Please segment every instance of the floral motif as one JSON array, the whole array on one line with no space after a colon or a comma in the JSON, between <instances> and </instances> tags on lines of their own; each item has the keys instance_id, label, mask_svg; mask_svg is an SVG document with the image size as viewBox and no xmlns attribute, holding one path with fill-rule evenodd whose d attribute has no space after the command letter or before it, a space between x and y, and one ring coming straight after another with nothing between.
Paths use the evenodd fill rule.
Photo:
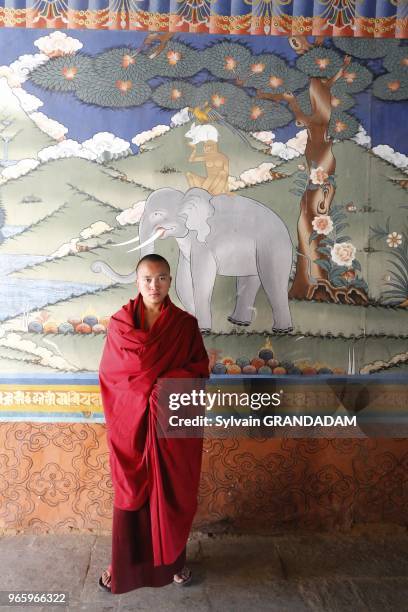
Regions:
<instances>
[{"instance_id":1,"label":"floral motif","mask_svg":"<svg viewBox=\"0 0 408 612\"><path fill-rule=\"evenodd\" d=\"M390 233L387 238L386 241L389 247L392 248L396 248L402 244L402 235L394 231L394 232Z\"/></svg>"},{"instance_id":2,"label":"floral motif","mask_svg":"<svg viewBox=\"0 0 408 612\"><path fill-rule=\"evenodd\" d=\"M357 74L353 72L345 72L343 76L344 76L344 78L348 84L352 84L355 80L357 78Z\"/></svg>"},{"instance_id":3,"label":"floral motif","mask_svg":"<svg viewBox=\"0 0 408 612\"><path fill-rule=\"evenodd\" d=\"M258 106L253 106L251 109L251 119L255 120L258 118L262 115L264 111Z\"/></svg>"},{"instance_id":4,"label":"floral motif","mask_svg":"<svg viewBox=\"0 0 408 612\"><path fill-rule=\"evenodd\" d=\"M176 65L181 59L181 53L177 51L171 50L167 52L167 55L168 63L172 66Z\"/></svg>"},{"instance_id":5,"label":"floral motif","mask_svg":"<svg viewBox=\"0 0 408 612\"><path fill-rule=\"evenodd\" d=\"M130 65L135 64L135 58L132 56L128 54L127 54L123 56L122 61L122 67L124 68L128 68L129 66Z\"/></svg>"},{"instance_id":6,"label":"floral motif","mask_svg":"<svg viewBox=\"0 0 408 612\"><path fill-rule=\"evenodd\" d=\"M251 69L252 72L258 74L263 72L265 68L265 64L263 63L254 63L256 64L252 64Z\"/></svg>"},{"instance_id":7,"label":"floral motif","mask_svg":"<svg viewBox=\"0 0 408 612\"><path fill-rule=\"evenodd\" d=\"M38 496L46 503L51 506L56 506L67 501L77 487L74 474L64 471L55 463L49 463L39 472L32 472L28 485L28 489Z\"/></svg>"},{"instance_id":8,"label":"floral motif","mask_svg":"<svg viewBox=\"0 0 408 612\"><path fill-rule=\"evenodd\" d=\"M341 266L351 267L356 254L356 247L352 243L346 242L341 243L335 243L331 249L331 257L334 263Z\"/></svg>"},{"instance_id":9,"label":"floral motif","mask_svg":"<svg viewBox=\"0 0 408 612\"><path fill-rule=\"evenodd\" d=\"M337 120L335 124L335 132L340 133L346 130L347 128L347 124L339 120Z\"/></svg>"},{"instance_id":10,"label":"floral motif","mask_svg":"<svg viewBox=\"0 0 408 612\"><path fill-rule=\"evenodd\" d=\"M400 89L401 85L400 81L399 80L395 80L388 83L387 86L390 91L397 91Z\"/></svg>"},{"instance_id":11,"label":"floral motif","mask_svg":"<svg viewBox=\"0 0 408 612\"><path fill-rule=\"evenodd\" d=\"M312 168L311 172L310 173L310 179L313 184L318 185L323 185L327 180L329 175L328 174L324 169L324 168L320 166L316 168Z\"/></svg>"},{"instance_id":12,"label":"floral motif","mask_svg":"<svg viewBox=\"0 0 408 612\"><path fill-rule=\"evenodd\" d=\"M62 71L64 75L67 80L73 80L75 77L78 71L79 70L75 67L74 66L70 67L64 67Z\"/></svg>"},{"instance_id":13,"label":"floral motif","mask_svg":"<svg viewBox=\"0 0 408 612\"><path fill-rule=\"evenodd\" d=\"M218 94L215 94L211 96L211 99L214 106L219 107L226 103L225 102L225 97L222 96Z\"/></svg>"},{"instance_id":14,"label":"floral motif","mask_svg":"<svg viewBox=\"0 0 408 612\"><path fill-rule=\"evenodd\" d=\"M339 106L341 103L341 99L338 98L334 96L332 96L331 101L331 106L335 108Z\"/></svg>"},{"instance_id":15,"label":"floral motif","mask_svg":"<svg viewBox=\"0 0 408 612\"><path fill-rule=\"evenodd\" d=\"M229 71L233 71L236 67L237 65L237 61L231 56L226 56L225 59L225 63L224 68Z\"/></svg>"},{"instance_id":16,"label":"floral motif","mask_svg":"<svg viewBox=\"0 0 408 612\"><path fill-rule=\"evenodd\" d=\"M132 87L132 81L127 81L117 80L115 84L116 88L123 93L125 93L131 89Z\"/></svg>"},{"instance_id":17,"label":"floral motif","mask_svg":"<svg viewBox=\"0 0 408 612\"><path fill-rule=\"evenodd\" d=\"M179 99L182 95L181 91L178 89L175 88L171 90L171 99L175 100Z\"/></svg>"},{"instance_id":18,"label":"floral motif","mask_svg":"<svg viewBox=\"0 0 408 612\"><path fill-rule=\"evenodd\" d=\"M328 58L316 58L315 61L316 65L322 70L326 69L327 67L330 63L330 59Z\"/></svg>"},{"instance_id":19,"label":"floral motif","mask_svg":"<svg viewBox=\"0 0 408 612\"><path fill-rule=\"evenodd\" d=\"M279 77L272 75L269 80L269 85L273 88L277 88L283 84L283 79Z\"/></svg>"},{"instance_id":20,"label":"floral motif","mask_svg":"<svg viewBox=\"0 0 408 612\"><path fill-rule=\"evenodd\" d=\"M321 215L315 217L312 222L312 226L314 231L318 234L327 235L331 233L333 229L333 221L329 215Z\"/></svg>"}]
</instances>

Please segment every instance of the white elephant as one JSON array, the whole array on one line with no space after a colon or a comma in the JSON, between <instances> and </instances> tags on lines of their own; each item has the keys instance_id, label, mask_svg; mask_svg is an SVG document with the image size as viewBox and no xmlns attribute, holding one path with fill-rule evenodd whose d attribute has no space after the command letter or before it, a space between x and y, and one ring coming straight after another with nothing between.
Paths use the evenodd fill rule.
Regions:
<instances>
[{"instance_id":1,"label":"white elephant","mask_svg":"<svg viewBox=\"0 0 408 612\"><path fill-rule=\"evenodd\" d=\"M162 188L151 193L146 202L139 228L139 237L129 242L140 240L141 256L154 252L154 240L175 237L180 250L176 278L176 292L185 309L197 317L201 330L212 330L211 301L216 275L236 276L236 302L234 312L227 318L231 323L248 326L252 320L256 295L261 283L272 307L274 323L272 329L276 332L287 332L293 330L288 301L288 285L292 262L293 247L288 230L281 218L266 206L252 199L237 195L222 195L211 196L205 189L191 188L185 193L172 188ZM117 282L130 283L135 282L135 273L120 276L104 262L94 262L93 270L105 273Z\"/></svg>"}]
</instances>

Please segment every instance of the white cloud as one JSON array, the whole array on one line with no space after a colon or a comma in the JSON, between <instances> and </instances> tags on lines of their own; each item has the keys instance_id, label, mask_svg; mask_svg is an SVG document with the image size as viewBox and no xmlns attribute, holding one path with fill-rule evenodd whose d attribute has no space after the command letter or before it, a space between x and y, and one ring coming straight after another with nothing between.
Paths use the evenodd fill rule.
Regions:
<instances>
[{"instance_id":1,"label":"white cloud","mask_svg":"<svg viewBox=\"0 0 408 612\"><path fill-rule=\"evenodd\" d=\"M48 35L37 39L34 43L42 53L50 57L54 57L60 55L72 54L81 49L83 45L79 40L71 37L60 31L56 31Z\"/></svg>"},{"instance_id":2,"label":"white cloud","mask_svg":"<svg viewBox=\"0 0 408 612\"><path fill-rule=\"evenodd\" d=\"M257 167L249 169L240 174L240 179L247 185L251 185L271 180L270 170L275 167L275 164L266 162L263 162Z\"/></svg>"},{"instance_id":3,"label":"white cloud","mask_svg":"<svg viewBox=\"0 0 408 612\"><path fill-rule=\"evenodd\" d=\"M255 132L251 133L252 136L258 140L266 144L271 144L275 137L275 134L271 131L257 131L259 132Z\"/></svg>"},{"instance_id":4,"label":"white cloud","mask_svg":"<svg viewBox=\"0 0 408 612\"><path fill-rule=\"evenodd\" d=\"M13 348L32 354L40 358L39 365L48 366L55 369L70 370L75 370L76 368L70 364L62 357L58 356L47 348L38 346L32 341L23 339L21 335L15 332L11 332L1 338L0 345Z\"/></svg>"},{"instance_id":5,"label":"white cloud","mask_svg":"<svg viewBox=\"0 0 408 612\"><path fill-rule=\"evenodd\" d=\"M44 63L49 60L48 56L41 53L37 54L28 54L19 56L17 60L10 64L10 68L14 74L18 77L21 83L26 81L32 71L36 68Z\"/></svg>"},{"instance_id":6,"label":"white cloud","mask_svg":"<svg viewBox=\"0 0 408 612\"><path fill-rule=\"evenodd\" d=\"M145 200L136 202L132 207L131 207L121 212L116 218L116 219L120 225L135 224L139 222L144 210Z\"/></svg>"},{"instance_id":7,"label":"white cloud","mask_svg":"<svg viewBox=\"0 0 408 612\"><path fill-rule=\"evenodd\" d=\"M233 176L229 176L228 179L228 186L230 191L234 191L245 187L246 186L245 182L240 179Z\"/></svg>"},{"instance_id":8,"label":"white cloud","mask_svg":"<svg viewBox=\"0 0 408 612\"><path fill-rule=\"evenodd\" d=\"M101 162L107 161L124 157L132 153L130 147L130 143L120 138L109 132L99 132L90 139L87 140L82 143L83 148L87 149L96 155L96 161Z\"/></svg>"},{"instance_id":9,"label":"white cloud","mask_svg":"<svg viewBox=\"0 0 408 612\"><path fill-rule=\"evenodd\" d=\"M1 178L7 180L11 179L15 179L26 174L38 166L40 162L38 160L27 158L20 161L13 165L7 167L2 170L1 174Z\"/></svg>"},{"instance_id":10,"label":"white cloud","mask_svg":"<svg viewBox=\"0 0 408 612\"><path fill-rule=\"evenodd\" d=\"M300 153L296 149L289 147L284 143L280 142L274 142L271 147L271 154L279 157L285 160L290 160L300 156Z\"/></svg>"},{"instance_id":11,"label":"white cloud","mask_svg":"<svg viewBox=\"0 0 408 612\"><path fill-rule=\"evenodd\" d=\"M68 128L56 121L48 117L44 114L40 112L35 112L30 115L31 118L36 124L40 129L52 138L56 140L61 140L65 135L68 131Z\"/></svg>"},{"instance_id":12,"label":"white cloud","mask_svg":"<svg viewBox=\"0 0 408 612\"><path fill-rule=\"evenodd\" d=\"M156 125L150 130L144 131L138 134L133 138L132 137L132 142L138 146L140 146L146 142L155 138L165 133L170 130L170 127L166 125Z\"/></svg>"},{"instance_id":13,"label":"white cloud","mask_svg":"<svg viewBox=\"0 0 408 612\"><path fill-rule=\"evenodd\" d=\"M96 154L87 149L83 148L83 146L75 140L67 139L55 145L44 148L38 154L38 158L43 162L62 158L79 157L92 160L96 160Z\"/></svg>"},{"instance_id":14,"label":"white cloud","mask_svg":"<svg viewBox=\"0 0 408 612\"><path fill-rule=\"evenodd\" d=\"M10 88L17 88L21 87L22 80L14 73L12 69L8 66L2 65L4 66L0 66L0 77L4 77L7 81L7 85L8 84Z\"/></svg>"},{"instance_id":15,"label":"white cloud","mask_svg":"<svg viewBox=\"0 0 408 612\"><path fill-rule=\"evenodd\" d=\"M401 153L395 152L393 148L388 145L378 145L372 149L373 153L397 167L403 169L407 168L408 164L408 156Z\"/></svg>"},{"instance_id":16,"label":"white cloud","mask_svg":"<svg viewBox=\"0 0 408 612\"><path fill-rule=\"evenodd\" d=\"M371 147L371 138L367 133L363 126L361 124L357 133L352 139L353 140L358 144L364 147L369 148Z\"/></svg>"},{"instance_id":17,"label":"white cloud","mask_svg":"<svg viewBox=\"0 0 408 612\"><path fill-rule=\"evenodd\" d=\"M304 154L308 138L308 134L306 129L300 131L292 138L288 140L286 144L289 148L293 149L299 153L300 155Z\"/></svg>"},{"instance_id":18,"label":"white cloud","mask_svg":"<svg viewBox=\"0 0 408 612\"><path fill-rule=\"evenodd\" d=\"M171 127L177 127L189 122L190 121L190 117L188 107L186 107L175 113L171 118L171 124L170 122Z\"/></svg>"},{"instance_id":19,"label":"white cloud","mask_svg":"<svg viewBox=\"0 0 408 612\"><path fill-rule=\"evenodd\" d=\"M12 93L18 98L21 108L27 113L31 113L38 110L43 104L41 100L35 96L28 93L22 88L15 88Z\"/></svg>"},{"instance_id":20,"label":"white cloud","mask_svg":"<svg viewBox=\"0 0 408 612\"><path fill-rule=\"evenodd\" d=\"M83 229L80 233L80 237L85 240L94 237L98 236L103 233L110 231L113 229L110 225L103 221L96 221L86 228Z\"/></svg>"}]
</instances>

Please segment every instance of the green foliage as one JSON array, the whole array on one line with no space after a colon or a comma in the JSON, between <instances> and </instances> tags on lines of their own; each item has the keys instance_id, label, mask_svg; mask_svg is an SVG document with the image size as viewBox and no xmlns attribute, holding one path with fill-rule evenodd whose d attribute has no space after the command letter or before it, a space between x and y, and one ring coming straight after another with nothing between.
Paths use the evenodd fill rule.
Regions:
<instances>
[{"instance_id":1,"label":"green foliage","mask_svg":"<svg viewBox=\"0 0 408 612\"><path fill-rule=\"evenodd\" d=\"M155 75L152 71L152 63L150 59L143 54L137 53L137 49L133 49L130 47L113 48L99 55L94 58L94 69L98 76L104 78L111 77L115 80L129 80L141 82L147 81Z\"/></svg>"},{"instance_id":2,"label":"green foliage","mask_svg":"<svg viewBox=\"0 0 408 612\"><path fill-rule=\"evenodd\" d=\"M365 67L357 63L352 63L347 68L343 77L340 78L333 86L332 91L343 92L350 94L361 92L371 85L373 78L372 73Z\"/></svg>"},{"instance_id":3,"label":"green foliage","mask_svg":"<svg viewBox=\"0 0 408 612\"><path fill-rule=\"evenodd\" d=\"M312 77L330 78L336 74L343 64L343 59L341 55L333 50L322 46L313 48L298 58L296 64L298 69Z\"/></svg>"},{"instance_id":4,"label":"green foliage","mask_svg":"<svg viewBox=\"0 0 408 612\"><path fill-rule=\"evenodd\" d=\"M358 132L359 126L359 122L353 116L348 113L340 111L333 109L329 125L329 136L338 140L344 140L348 139L352 137Z\"/></svg>"},{"instance_id":5,"label":"green foliage","mask_svg":"<svg viewBox=\"0 0 408 612\"><path fill-rule=\"evenodd\" d=\"M371 237L376 241L381 241L382 245L387 244L387 251L392 259L387 261L391 267L388 271L391 278L385 285L391 288L382 293L382 297L386 304L396 305L408 299L408 233L403 231L398 235L400 244L397 243L393 248L387 243L387 239L392 235L390 228L390 217L388 217L384 227L378 226L374 227L370 227L371 233Z\"/></svg>"},{"instance_id":6,"label":"green foliage","mask_svg":"<svg viewBox=\"0 0 408 612\"><path fill-rule=\"evenodd\" d=\"M360 59L375 59L383 57L386 55L398 45L398 41L393 39L381 39L377 38L373 39L363 38L352 38L348 37L340 38L335 38L332 39L333 44L339 49L348 55L350 55Z\"/></svg>"},{"instance_id":7,"label":"green foliage","mask_svg":"<svg viewBox=\"0 0 408 612\"><path fill-rule=\"evenodd\" d=\"M340 87L338 89L334 86L332 89L332 103L333 111L339 112L348 110L354 107L355 101L353 97L342 91Z\"/></svg>"},{"instance_id":8,"label":"green foliage","mask_svg":"<svg viewBox=\"0 0 408 612\"><path fill-rule=\"evenodd\" d=\"M408 46L402 47L393 47L388 54L384 59L383 64L386 69L390 72L394 73L400 73L407 78L408 76Z\"/></svg>"},{"instance_id":9,"label":"green foliage","mask_svg":"<svg viewBox=\"0 0 408 612\"><path fill-rule=\"evenodd\" d=\"M63 92L75 91L78 82L91 82L97 78L93 68L93 59L87 55L81 54L68 55L51 59L31 72L30 77L35 84L48 90Z\"/></svg>"},{"instance_id":10,"label":"green foliage","mask_svg":"<svg viewBox=\"0 0 408 612\"><path fill-rule=\"evenodd\" d=\"M125 107L138 106L142 104L150 98L152 91L149 85L143 82L135 83L129 80L123 81L117 80L116 82L112 76L105 78L101 78L87 82L83 81L78 84L76 91L77 97L84 102L104 107Z\"/></svg>"},{"instance_id":11,"label":"green foliage","mask_svg":"<svg viewBox=\"0 0 408 612\"><path fill-rule=\"evenodd\" d=\"M351 266L341 266L334 262L331 257L331 249L337 243L351 242L351 238L346 235L341 235L343 231L348 228L349 224L345 221L347 217L344 213L342 207L338 205L332 205L330 212L330 216L333 222L333 230L328 236L324 236L320 239L319 246L316 251L325 257L314 261L323 269L328 272L328 279L333 287L348 287L352 286L360 288L367 292L368 288L367 284L363 279L358 277L357 272L361 272L361 263L356 259L353 260ZM355 274L354 278L348 279L344 274L352 270ZM310 237L310 242L320 236L314 231Z\"/></svg>"},{"instance_id":12,"label":"green foliage","mask_svg":"<svg viewBox=\"0 0 408 612\"><path fill-rule=\"evenodd\" d=\"M161 107L169 109L180 109L189 106L193 107L198 104L197 89L196 87L187 81L180 81L169 81L157 87L152 94L152 100Z\"/></svg>"},{"instance_id":13,"label":"green foliage","mask_svg":"<svg viewBox=\"0 0 408 612\"><path fill-rule=\"evenodd\" d=\"M215 76L220 78L229 80L234 79L245 79L250 69L250 65L254 62L254 57L249 49L245 46L238 43L222 42L217 43L201 52L201 57L202 67L207 69Z\"/></svg>"},{"instance_id":14,"label":"green foliage","mask_svg":"<svg viewBox=\"0 0 408 612\"><path fill-rule=\"evenodd\" d=\"M408 95L408 80L406 75L402 74L402 71L394 71L380 76L374 81L373 90L374 95L379 98L385 100L398 101L407 99Z\"/></svg>"},{"instance_id":15,"label":"green foliage","mask_svg":"<svg viewBox=\"0 0 408 612\"><path fill-rule=\"evenodd\" d=\"M159 76L174 78L191 77L205 67L200 52L185 44L171 39L163 51L159 55L152 59L146 58L149 64L149 74Z\"/></svg>"}]
</instances>

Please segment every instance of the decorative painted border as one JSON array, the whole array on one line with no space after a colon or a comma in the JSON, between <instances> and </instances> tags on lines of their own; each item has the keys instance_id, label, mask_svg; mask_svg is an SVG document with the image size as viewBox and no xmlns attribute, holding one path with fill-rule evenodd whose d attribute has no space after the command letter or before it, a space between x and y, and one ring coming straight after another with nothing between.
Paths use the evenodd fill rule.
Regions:
<instances>
[{"instance_id":1,"label":"decorative painted border","mask_svg":"<svg viewBox=\"0 0 408 612\"><path fill-rule=\"evenodd\" d=\"M131 31L144 31L183 32L228 35L271 35L275 36L306 35L384 38L408 38L408 16L401 11L401 18L397 14L382 16L355 16L346 23L318 16L279 14L263 14L252 6L252 12L235 15L215 13L217 2L212 3L207 15L199 19L194 11L183 12L183 8L190 7L194 0L181 0L178 12L152 12L148 10L126 10L127 0L122 0L123 10L111 10L109 6L95 10L88 9L76 10L69 8L66 3L58 0L40 0L34 4L37 8L12 8L8 6L0 6L0 27L46 28L55 29L93 29ZM267 6L269 3L258 0L257 4ZM4 5L8 0L0 0ZM256 4L255 0L249 4ZM115 7L119 2L114 3Z\"/></svg>"}]
</instances>

